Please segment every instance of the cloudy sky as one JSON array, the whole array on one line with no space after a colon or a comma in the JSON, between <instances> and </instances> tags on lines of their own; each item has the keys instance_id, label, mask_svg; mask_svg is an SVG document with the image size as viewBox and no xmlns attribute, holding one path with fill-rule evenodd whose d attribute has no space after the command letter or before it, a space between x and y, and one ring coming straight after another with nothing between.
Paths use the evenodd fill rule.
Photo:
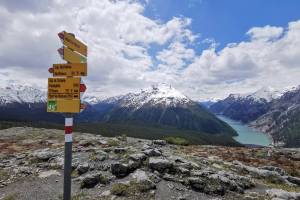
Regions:
<instances>
[{"instance_id":1,"label":"cloudy sky","mask_svg":"<svg viewBox=\"0 0 300 200\"><path fill-rule=\"evenodd\" d=\"M45 90L47 86L48 68L55 63L63 63L56 51L61 45L57 33L63 30L73 33L88 45L88 60L89 74L85 81L88 87L88 94L104 97L126 93L132 91L138 91L142 88L161 82L170 84L195 100L202 100L212 98L222 98L231 93L242 93L251 92L267 85L278 89L299 85L300 69L300 2L296 0L283 1L257 0L230 0L226 1L212 0L81 0L0 0L0 77L2 82L8 80L33 85Z\"/></svg>"}]
</instances>

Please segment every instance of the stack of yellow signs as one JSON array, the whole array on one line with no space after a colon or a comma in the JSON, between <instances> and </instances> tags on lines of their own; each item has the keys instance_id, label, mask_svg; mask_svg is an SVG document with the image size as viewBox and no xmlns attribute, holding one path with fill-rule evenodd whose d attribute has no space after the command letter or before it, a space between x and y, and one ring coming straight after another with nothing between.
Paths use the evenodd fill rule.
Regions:
<instances>
[{"instance_id":1,"label":"stack of yellow signs","mask_svg":"<svg viewBox=\"0 0 300 200\"><path fill-rule=\"evenodd\" d=\"M48 97L47 110L48 112L71 113L79 113L82 107L81 103L80 94L81 93L85 92L86 88L84 84L81 83L81 76L87 76L87 46L77 39L76 39L74 35L63 31L58 34L58 35L62 41L64 46L58 50L58 51L62 58L69 63L63 64L55 64L48 70L53 74L53 78L48 78Z\"/></svg>"}]
</instances>

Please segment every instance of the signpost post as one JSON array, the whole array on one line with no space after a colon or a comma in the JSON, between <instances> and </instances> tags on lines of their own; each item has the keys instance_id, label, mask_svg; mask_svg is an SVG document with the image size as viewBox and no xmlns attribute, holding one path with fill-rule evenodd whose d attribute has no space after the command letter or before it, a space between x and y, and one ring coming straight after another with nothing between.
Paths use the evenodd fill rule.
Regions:
<instances>
[{"instance_id":1,"label":"signpost post","mask_svg":"<svg viewBox=\"0 0 300 200\"><path fill-rule=\"evenodd\" d=\"M85 104L81 104L81 96L86 91L86 87L81 80L81 76L87 76L87 46L76 38L74 34L63 31L58 34L64 46L58 50L60 56L68 63L60 64L54 64L48 71L53 74L53 78L48 78L48 91L47 112L51 112L64 113L65 119L65 149L64 172L64 195L63 193L64 200L71 200L71 182L72 160L72 144L73 140L72 136L73 128L73 117L75 113L78 113L85 108Z\"/></svg>"}]
</instances>

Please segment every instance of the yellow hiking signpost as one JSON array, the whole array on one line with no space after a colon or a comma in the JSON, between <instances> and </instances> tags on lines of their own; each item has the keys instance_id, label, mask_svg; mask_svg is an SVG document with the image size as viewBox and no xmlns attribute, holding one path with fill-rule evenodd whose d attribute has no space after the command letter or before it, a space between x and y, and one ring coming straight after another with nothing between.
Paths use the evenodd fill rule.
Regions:
<instances>
[{"instance_id":1,"label":"yellow hiking signpost","mask_svg":"<svg viewBox=\"0 0 300 200\"><path fill-rule=\"evenodd\" d=\"M53 67L48 70L53 76L53 78L48 78L48 91L47 112L64 113L65 117L65 148L64 171L64 189L63 200L71 200L71 182L72 160L72 146L73 118L74 114L82 111L85 107L85 105L81 103L81 95L86 91L86 87L81 80L81 76L87 76L87 46L76 38L74 34L63 31L58 34L64 46L58 50L60 56L68 63L58 64L53 64Z\"/></svg>"}]
</instances>

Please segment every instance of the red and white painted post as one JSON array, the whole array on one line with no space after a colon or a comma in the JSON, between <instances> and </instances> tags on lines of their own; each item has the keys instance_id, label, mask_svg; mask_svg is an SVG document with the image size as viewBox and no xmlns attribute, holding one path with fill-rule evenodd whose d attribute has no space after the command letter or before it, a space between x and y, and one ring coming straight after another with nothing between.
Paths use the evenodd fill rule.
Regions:
<instances>
[{"instance_id":1,"label":"red and white painted post","mask_svg":"<svg viewBox=\"0 0 300 200\"><path fill-rule=\"evenodd\" d=\"M65 120L65 142L72 142L73 125L73 118L71 117L66 117Z\"/></svg>"},{"instance_id":2,"label":"red and white painted post","mask_svg":"<svg viewBox=\"0 0 300 200\"><path fill-rule=\"evenodd\" d=\"M64 200L70 200L71 198L71 181L72 163L72 146L73 138L72 140L73 126L73 118L71 114L70 115L69 117L68 114L65 118L65 151L64 170Z\"/></svg>"}]
</instances>

